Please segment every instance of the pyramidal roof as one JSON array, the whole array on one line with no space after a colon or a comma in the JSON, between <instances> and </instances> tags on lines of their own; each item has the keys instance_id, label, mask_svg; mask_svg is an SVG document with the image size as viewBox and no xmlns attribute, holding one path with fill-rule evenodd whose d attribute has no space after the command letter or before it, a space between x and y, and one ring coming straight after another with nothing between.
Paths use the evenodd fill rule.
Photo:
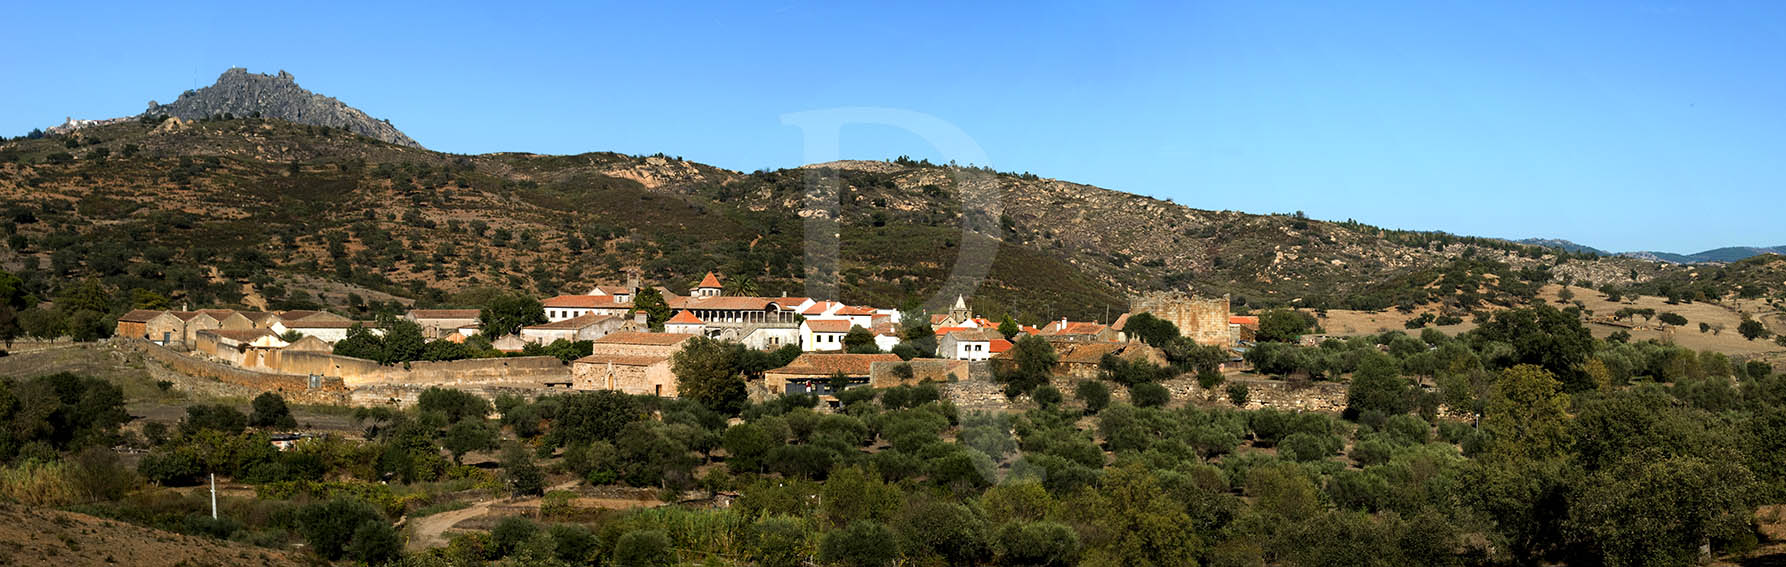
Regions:
<instances>
[{"instance_id":1,"label":"pyramidal roof","mask_svg":"<svg viewBox=\"0 0 1786 567\"><path fill-rule=\"evenodd\" d=\"M682 310L666 321L666 324L704 324L704 322L687 310Z\"/></svg>"},{"instance_id":2,"label":"pyramidal roof","mask_svg":"<svg viewBox=\"0 0 1786 567\"><path fill-rule=\"evenodd\" d=\"M954 309L963 310L967 309L963 295L958 295L957 300L954 305Z\"/></svg>"},{"instance_id":3,"label":"pyramidal roof","mask_svg":"<svg viewBox=\"0 0 1786 567\"><path fill-rule=\"evenodd\" d=\"M697 288L721 288L722 286L718 277L712 272L708 272L697 286Z\"/></svg>"}]
</instances>

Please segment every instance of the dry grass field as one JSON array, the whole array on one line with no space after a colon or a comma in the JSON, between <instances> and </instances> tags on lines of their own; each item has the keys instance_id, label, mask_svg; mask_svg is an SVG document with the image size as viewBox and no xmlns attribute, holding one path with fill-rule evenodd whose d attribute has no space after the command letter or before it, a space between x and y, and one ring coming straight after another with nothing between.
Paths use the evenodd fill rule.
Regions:
<instances>
[{"instance_id":1,"label":"dry grass field","mask_svg":"<svg viewBox=\"0 0 1786 567\"><path fill-rule=\"evenodd\" d=\"M287 553L228 541L183 535L70 512L32 508L11 504L0 504L0 565L54 565L60 567L123 565L147 567L170 566L264 567L308 564Z\"/></svg>"}]
</instances>

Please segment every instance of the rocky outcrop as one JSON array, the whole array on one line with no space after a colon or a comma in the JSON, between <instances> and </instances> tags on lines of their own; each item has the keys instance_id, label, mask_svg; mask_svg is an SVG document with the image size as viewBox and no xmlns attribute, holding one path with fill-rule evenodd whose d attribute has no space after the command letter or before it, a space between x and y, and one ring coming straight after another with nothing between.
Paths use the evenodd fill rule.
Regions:
<instances>
[{"instance_id":1,"label":"rocky outcrop","mask_svg":"<svg viewBox=\"0 0 1786 567\"><path fill-rule=\"evenodd\" d=\"M182 93L175 102L163 105L151 100L144 116L163 115L189 120L193 120L228 114L237 117L259 117L280 119L300 124L338 128L390 143L420 148L420 144L398 130L387 121L374 119L365 113L336 99L311 92L297 85L293 76L282 70L277 75L255 74L241 68L231 68L222 74L214 85Z\"/></svg>"}]
</instances>

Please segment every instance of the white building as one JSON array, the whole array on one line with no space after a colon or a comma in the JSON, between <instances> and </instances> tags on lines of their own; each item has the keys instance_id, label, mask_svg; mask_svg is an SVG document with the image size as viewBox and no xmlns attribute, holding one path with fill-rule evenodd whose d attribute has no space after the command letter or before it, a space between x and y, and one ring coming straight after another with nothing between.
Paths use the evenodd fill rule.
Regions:
<instances>
[{"instance_id":1,"label":"white building","mask_svg":"<svg viewBox=\"0 0 1786 567\"><path fill-rule=\"evenodd\" d=\"M994 341L1005 342L1004 336L994 330L986 329L974 329L954 331L944 335L939 342L939 356L943 358L976 361L989 359L994 352Z\"/></svg>"}]
</instances>

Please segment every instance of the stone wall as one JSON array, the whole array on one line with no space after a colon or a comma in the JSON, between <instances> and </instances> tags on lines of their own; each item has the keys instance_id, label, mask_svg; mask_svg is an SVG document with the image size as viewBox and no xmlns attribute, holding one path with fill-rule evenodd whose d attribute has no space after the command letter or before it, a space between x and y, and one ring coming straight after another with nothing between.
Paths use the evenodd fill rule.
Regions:
<instances>
[{"instance_id":1,"label":"stone wall","mask_svg":"<svg viewBox=\"0 0 1786 567\"><path fill-rule=\"evenodd\" d=\"M140 339L122 339L114 341L121 350L141 354L145 358L181 375L212 380L257 391L277 392L290 400L303 403L337 404L346 400L348 388L339 377L320 377L313 383L309 376L264 373L197 359Z\"/></svg>"},{"instance_id":2,"label":"stone wall","mask_svg":"<svg viewBox=\"0 0 1786 567\"><path fill-rule=\"evenodd\" d=\"M959 360L933 359L915 359L910 361L896 362L875 362L870 365L870 385L875 388L885 388L901 385L902 381L895 374L895 368L904 365L909 365L913 372L913 379L907 384L915 384L928 381L933 382L948 382L973 378L976 366L985 368L988 364ZM989 377L989 371L983 371Z\"/></svg>"},{"instance_id":3,"label":"stone wall","mask_svg":"<svg viewBox=\"0 0 1786 567\"><path fill-rule=\"evenodd\" d=\"M1161 383L1171 394L1171 405L1231 405L1226 390L1228 383L1239 382L1249 387L1248 402L1244 409L1254 410L1268 408L1290 411L1311 411L1337 413L1345 408L1346 384L1330 382L1291 382L1230 376L1228 381L1210 390L1203 389L1190 377L1168 380ZM1035 405L1026 397L1013 401L1005 398L1002 385L986 378L939 384L943 395L965 411L983 411L990 412L1023 411ZM1063 393L1068 405L1078 405L1074 391L1080 379L1056 376L1049 383ZM1129 403L1128 389L1108 382L1113 402Z\"/></svg>"},{"instance_id":4,"label":"stone wall","mask_svg":"<svg viewBox=\"0 0 1786 567\"><path fill-rule=\"evenodd\" d=\"M1225 346L1232 343L1232 334L1229 327L1230 303L1227 295L1217 298L1197 297L1178 292L1154 292L1131 299L1131 313L1147 312L1157 318L1171 322L1179 328L1181 334L1192 339L1200 344Z\"/></svg>"},{"instance_id":5,"label":"stone wall","mask_svg":"<svg viewBox=\"0 0 1786 567\"><path fill-rule=\"evenodd\" d=\"M267 351L256 357L245 357L244 366L285 374L308 376L313 375L337 377L350 387L378 384L452 385L467 384L499 384L537 386L570 381L570 367L552 356L474 359L443 362L420 362L383 366L368 360L310 351Z\"/></svg>"}]
</instances>

